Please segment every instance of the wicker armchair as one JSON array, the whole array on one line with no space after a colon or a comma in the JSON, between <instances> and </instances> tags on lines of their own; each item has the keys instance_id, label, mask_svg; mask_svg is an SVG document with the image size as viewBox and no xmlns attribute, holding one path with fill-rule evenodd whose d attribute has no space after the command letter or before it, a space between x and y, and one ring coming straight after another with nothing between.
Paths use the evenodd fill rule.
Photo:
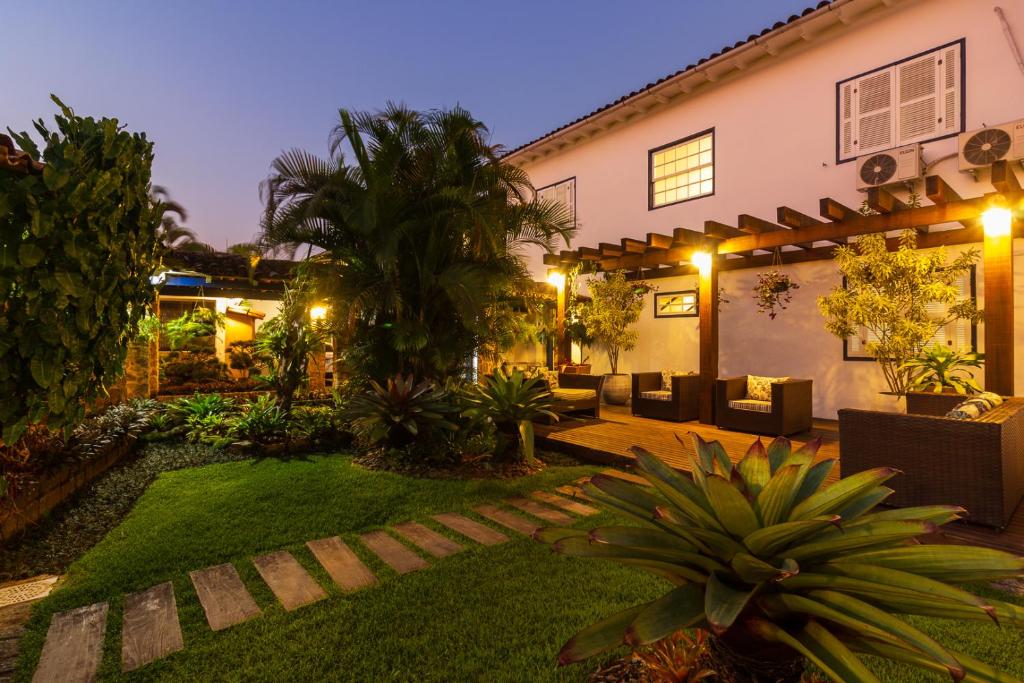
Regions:
<instances>
[{"instance_id":1,"label":"wicker armchair","mask_svg":"<svg viewBox=\"0 0 1024 683\"><path fill-rule=\"evenodd\" d=\"M681 422L698 419L699 401L699 375L674 375L670 378L672 390L664 391L662 387L662 374L658 372L632 373L632 393L631 406L633 415L643 417Z\"/></svg>"},{"instance_id":2,"label":"wicker armchair","mask_svg":"<svg viewBox=\"0 0 1024 683\"><path fill-rule=\"evenodd\" d=\"M771 405L757 405L761 410L736 407L735 402L731 407L730 402L742 401L752 404L762 404L762 402L747 401L747 375L717 380L715 394L715 418L718 428L777 436L809 431L812 426L812 379L791 379L771 384Z\"/></svg>"},{"instance_id":3,"label":"wicker armchair","mask_svg":"<svg viewBox=\"0 0 1024 683\"><path fill-rule=\"evenodd\" d=\"M600 418L600 399L604 381L604 375L571 374L559 373L558 378L558 388L550 390L554 398L553 411L560 414L579 413L590 413L595 418Z\"/></svg>"},{"instance_id":4,"label":"wicker armchair","mask_svg":"<svg viewBox=\"0 0 1024 683\"><path fill-rule=\"evenodd\" d=\"M1001 528L1007 525L1024 494L1024 399L1012 398L973 420L956 420L943 416L964 398L954 395L911 395L907 398L908 414L845 409L839 411L840 435L840 465L843 476L878 467L894 467L903 472L892 481L895 491L885 503L901 506L949 504L963 506L968 512L970 521Z\"/></svg>"}]
</instances>

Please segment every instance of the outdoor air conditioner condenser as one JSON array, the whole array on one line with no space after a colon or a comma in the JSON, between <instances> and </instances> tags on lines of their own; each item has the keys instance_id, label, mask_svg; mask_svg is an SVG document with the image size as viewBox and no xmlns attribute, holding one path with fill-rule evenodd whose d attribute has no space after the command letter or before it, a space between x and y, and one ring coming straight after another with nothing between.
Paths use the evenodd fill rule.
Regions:
<instances>
[{"instance_id":1,"label":"outdoor air conditioner condenser","mask_svg":"<svg viewBox=\"0 0 1024 683\"><path fill-rule=\"evenodd\" d=\"M959 160L959 170L964 171L988 166L999 160L1015 161L1024 159L1024 118L1012 122L962 133L958 136Z\"/></svg>"},{"instance_id":2,"label":"outdoor air conditioner condenser","mask_svg":"<svg viewBox=\"0 0 1024 683\"><path fill-rule=\"evenodd\" d=\"M920 177L922 172L921 155L921 148L919 144L912 144L882 152L858 157L856 162L857 178L857 189L861 190L914 180Z\"/></svg>"}]
</instances>

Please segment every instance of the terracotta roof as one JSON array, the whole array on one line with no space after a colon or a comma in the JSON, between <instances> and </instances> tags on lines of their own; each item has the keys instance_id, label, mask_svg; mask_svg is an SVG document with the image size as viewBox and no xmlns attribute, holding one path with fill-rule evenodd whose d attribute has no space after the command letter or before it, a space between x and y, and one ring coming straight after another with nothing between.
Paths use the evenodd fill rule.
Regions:
<instances>
[{"instance_id":1,"label":"terracotta roof","mask_svg":"<svg viewBox=\"0 0 1024 683\"><path fill-rule=\"evenodd\" d=\"M44 164L32 159L28 153L16 149L13 141L8 135L0 134L0 168L25 173L33 172L38 173L43 170Z\"/></svg>"},{"instance_id":2,"label":"terracotta roof","mask_svg":"<svg viewBox=\"0 0 1024 683\"><path fill-rule=\"evenodd\" d=\"M752 34L745 39L724 47L677 71L667 75L592 111L545 134L506 152L503 156L507 157L548 138L568 128L586 120L621 103L656 87L664 82L682 75L693 70L707 62L717 58L797 21L801 18L819 10L827 7L831 4L829 0L821 0L817 5L806 8L799 14L792 15L785 21L780 21L764 29L758 34Z\"/></svg>"},{"instance_id":3,"label":"terracotta roof","mask_svg":"<svg viewBox=\"0 0 1024 683\"><path fill-rule=\"evenodd\" d=\"M210 276L216 279L238 279L248 281L249 273L246 257L239 255L220 252L204 252L174 251L164 258L169 265L178 266ZM292 271L299 262L279 259L261 259L255 268L254 277L259 282L287 281L292 277Z\"/></svg>"}]
</instances>

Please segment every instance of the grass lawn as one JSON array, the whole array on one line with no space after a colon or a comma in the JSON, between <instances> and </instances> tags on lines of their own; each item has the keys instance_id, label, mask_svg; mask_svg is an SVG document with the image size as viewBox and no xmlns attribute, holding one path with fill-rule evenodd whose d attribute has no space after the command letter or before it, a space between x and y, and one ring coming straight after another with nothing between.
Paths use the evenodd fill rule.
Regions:
<instances>
[{"instance_id":1,"label":"grass lawn","mask_svg":"<svg viewBox=\"0 0 1024 683\"><path fill-rule=\"evenodd\" d=\"M550 467L541 474L519 480L455 481L420 480L353 467L346 456L317 456L302 460L227 463L161 474L121 525L69 569L67 584L35 609L23 647L17 680L30 681L52 613L108 599L111 606L101 680L321 680L516 681L583 680L597 663L557 669L553 660L562 643L577 630L606 614L661 594L667 584L639 572L604 563L554 556L546 547L519 536L509 543L489 548L469 542L465 551L441 560L430 560L431 568L399 577L353 541L357 534L412 518L459 539L427 518L437 512L466 512L476 504L562 484L597 470L592 467ZM126 676L120 673L120 618L124 593L144 589L168 579L174 582L186 649ZM224 562L233 562L265 614L216 634L209 629L186 572ZM280 607L249 561L253 554L287 548L329 592L328 599L288 614ZM979 623L961 625L922 619L917 622L949 644L1024 676L1024 640L1019 633ZM379 586L342 596L304 545L305 541L333 535L343 536L382 580ZM878 673L884 681L942 680L879 665ZM578 522L586 526L613 520L609 514Z\"/></svg>"}]
</instances>

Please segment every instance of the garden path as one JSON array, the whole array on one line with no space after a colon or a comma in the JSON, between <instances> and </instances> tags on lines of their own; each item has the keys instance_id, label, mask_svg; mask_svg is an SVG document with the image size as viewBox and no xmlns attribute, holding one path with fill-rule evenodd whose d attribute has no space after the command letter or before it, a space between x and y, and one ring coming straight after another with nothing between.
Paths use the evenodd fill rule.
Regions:
<instances>
[{"instance_id":1,"label":"garden path","mask_svg":"<svg viewBox=\"0 0 1024 683\"><path fill-rule=\"evenodd\" d=\"M109 604L105 602L53 614L33 683L79 682L88 683L95 680L101 664ZM122 669L127 673L185 648L171 581L125 597L122 630ZM478 505L473 511L483 519L525 536L538 529L535 519L548 523L569 524L577 520L566 512L586 517L599 511L579 501L587 499L577 486L558 486L558 494L542 491L531 492L530 498L508 498L499 505ZM418 522L410 521L359 536L360 543L398 574L429 568L429 562L405 542L436 560L462 551L466 546ZM188 572L211 629L217 632L261 615L261 611L233 565L223 564ZM289 551L280 550L252 558L258 573L285 610L291 611L329 597L326 591ZM356 552L338 537L307 541L310 552L344 593L367 588L379 582L377 576L360 559ZM433 516L433 520L468 540L487 546L509 541L509 537L492 527L461 514L446 513Z\"/></svg>"}]
</instances>

